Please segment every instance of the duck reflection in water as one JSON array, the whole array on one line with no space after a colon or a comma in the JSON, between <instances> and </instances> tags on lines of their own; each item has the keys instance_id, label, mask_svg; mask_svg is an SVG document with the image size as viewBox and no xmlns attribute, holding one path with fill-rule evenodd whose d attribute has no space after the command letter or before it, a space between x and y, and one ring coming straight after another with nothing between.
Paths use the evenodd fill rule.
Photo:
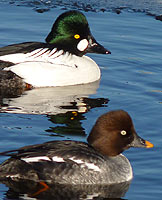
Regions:
<instances>
[{"instance_id":1,"label":"duck reflection in water","mask_svg":"<svg viewBox=\"0 0 162 200\"><path fill-rule=\"evenodd\" d=\"M40 183L38 183L31 181L20 181L22 182L6 181L8 182L3 182L9 189L6 193L6 198L9 199L21 199L19 198L26 200L53 200L51 199L60 200L70 200L74 199L75 200L77 199L92 200L90 199L99 200L107 199L112 200L124 200L124 199L120 197L124 197L129 188L130 182L126 182L119 184L114 184L109 186L97 185L83 185L77 186L56 184L54 185L48 185L48 188Z\"/></svg>"},{"instance_id":2,"label":"duck reflection in water","mask_svg":"<svg viewBox=\"0 0 162 200\"><path fill-rule=\"evenodd\" d=\"M78 85L72 86L59 87L37 88L27 91L20 95L15 93L15 96L11 95L10 96L6 96L0 95L1 107L0 112L14 113L37 114L41 114L54 115L71 111L75 111L80 113L84 113L89 111L90 109L99 106L100 108L100 101L103 105L108 102L101 102L103 99L97 98L93 102L93 98L88 97L95 94L99 86L99 81L97 81L89 84Z\"/></svg>"},{"instance_id":3,"label":"duck reflection in water","mask_svg":"<svg viewBox=\"0 0 162 200\"><path fill-rule=\"evenodd\" d=\"M106 107L109 100L106 98L94 98L88 96L95 94L99 86L99 81L92 83L88 84L71 86L61 87L37 88L27 91L23 94L19 95L15 97L9 96L1 98L1 107L0 112L14 113L35 114L45 114L48 118L53 124L50 128L45 131L51 136L71 135L80 135L84 136L86 135L83 127L81 121L85 119L84 113L88 112L92 109L98 107Z\"/></svg>"}]
</instances>

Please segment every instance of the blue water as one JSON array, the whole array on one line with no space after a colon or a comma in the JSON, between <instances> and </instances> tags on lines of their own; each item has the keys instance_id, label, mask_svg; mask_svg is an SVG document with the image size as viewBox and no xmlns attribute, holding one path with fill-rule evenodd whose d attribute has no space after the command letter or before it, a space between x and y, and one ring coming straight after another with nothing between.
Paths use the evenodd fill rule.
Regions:
<instances>
[{"instance_id":1,"label":"blue water","mask_svg":"<svg viewBox=\"0 0 162 200\"><path fill-rule=\"evenodd\" d=\"M72 139L85 141L88 134L97 117L110 110L119 109L124 109L132 116L135 127L140 136L152 142L156 146L152 149L130 149L124 153L129 159L133 167L134 174L134 178L128 191L123 198L131 200L141 199L145 200L154 199L158 200L162 199L162 193L161 186L162 182L161 173L162 138L161 134L162 130L162 74L162 22L156 20L152 17L140 12L127 11L123 11L119 15L112 12L88 12L84 13L88 20L93 34L97 40L111 51L112 55L103 55L89 54L98 64L102 71L102 77L99 85L91 85L84 88L80 86L72 88L35 90L27 92L18 98L6 98L2 100L4 105L0 110L6 113L0 113L0 151L18 148L25 145L34 144L56 139ZM27 41L43 41L50 29L54 20L63 10L56 8L51 8L48 12L40 13L36 12L29 7L24 7L0 3L0 46ZM1 183L0 188L0 199L6 199L6 193L9 189ZM74 117L71 111L78 111L78 115ZM82 97L91 98L83 101ZM1 162L5 158L0 158Z\"/></svg>"}]
</instances>

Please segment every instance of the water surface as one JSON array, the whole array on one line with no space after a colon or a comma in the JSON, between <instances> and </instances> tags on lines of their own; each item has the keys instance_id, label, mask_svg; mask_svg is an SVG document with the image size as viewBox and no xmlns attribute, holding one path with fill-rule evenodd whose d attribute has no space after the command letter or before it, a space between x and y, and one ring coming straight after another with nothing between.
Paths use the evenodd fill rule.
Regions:
<instances>
[{"instance_id":1,"label":"water surface","mask_svg":"<svg viewBox=\"0 0 162 200\"><path fill-rule=\"evenodd\" d=\"M102 75L100 83L93 85L82 87L83 90L75 89L81 93L75 94L71 88L57 89L58 94L56 99L56 89L45 89L29 91L17 98L4 98L0 100L2 106L0 116L0 151L14 149L26 145L34 144L56 139L72 139L85 141L88 134L97 117L110 110L117 109L123 109L129 112L133 119L137 131L140 136L154 143L155 147L152 149L130 149L124 153L130 160L134 170L134 178L127 193L125 195L124 199L134 200L139 199L162 199L161 182L161 164L162 160L161 156L162 136L161 138L162 125L161 121L162 115L162 80L161 76L162 72L162 22L157 20L152 17L140 12L133 12L123 11L119 14L112 12L88 12L84 13L89 21L92 32L96 39L106 47L111 50L112 55L103 55L89 54L98 64L102 71ZM18 7L1 2L0 7L0 46L27 41L44 41L56 17L64 11L59 8L51 8L46 12L41 13L35 12L29 7ZM12 199L7 197L6 193L9 189L1 183L0 188L0 199ZM31 101L35 93L35 98L31 106ZM1 162L6 158L0 158ZM61 95L66 91L66 95ZM61 102L61 105L57 102Z\"/></svg>"}]
</instances>

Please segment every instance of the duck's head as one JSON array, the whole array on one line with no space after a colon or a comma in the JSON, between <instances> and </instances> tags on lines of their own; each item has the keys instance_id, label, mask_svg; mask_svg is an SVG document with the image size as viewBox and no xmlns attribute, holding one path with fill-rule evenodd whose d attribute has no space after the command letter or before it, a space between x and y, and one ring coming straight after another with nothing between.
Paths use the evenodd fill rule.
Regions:
<instances>
[{"instance_id":1,"label":"duck's head","mask_svg":"<svg viewBox=\"0 0 162 200\"><path fill-rule=\"evenodd\" d=\"M76 55L81 56L89 52L94 53L106 54L110 54L111 52L110 51L106 49L95 40L90 31L90 29L86 18L81 12L77 11L67 11L59 16L56 20L49 34L46 39L46 42L53 45L59 49L62 49Z\"/></svg>"},{"instance_id":2,"label":"duck's head","mask_svg":"<svg viewBox=\"0 0 162 200\"><path fill-rule=\"evenodd\" d=\"M136 132L131 118L129 114L126 112L122 110L117 110L115 111L111 111L99 117L91 131L89 136L88 139L89 144L90 144L98 151L104 155L111 156L115 156L119 154L125 150L131 147L142 147L149 148L153 147L153 144L145 140L138 136Z\"/></svg>"}]
</instances>

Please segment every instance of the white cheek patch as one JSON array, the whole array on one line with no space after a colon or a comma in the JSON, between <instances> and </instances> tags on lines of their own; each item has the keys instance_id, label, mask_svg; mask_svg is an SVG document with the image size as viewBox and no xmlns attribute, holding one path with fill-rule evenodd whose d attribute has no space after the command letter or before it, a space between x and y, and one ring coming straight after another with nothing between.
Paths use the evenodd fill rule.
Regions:
<instances>
[{"instance_id":1,"label":"white cheek patch","mask_svg":"<svg viewBox=\"0 0 162 200\"><path fill-rule=\"evenodd\" d=\"M37 156L39 157L34 157L24 158L20 159L28 163L33 162L46 161L51 161L49 157L45 156Z\"/></svg>"},{"instance_id":2,"label":"white cheek patch","mask_svg":"<svg viewBox=\"0 0 162 200\"><path fill-rule=\"evenodd\" d=\"M77 47L79 51L83 51L88 47L88 43L87 39L85 39L81 40L78 44Z\"/></svg>"}]
</instances>

